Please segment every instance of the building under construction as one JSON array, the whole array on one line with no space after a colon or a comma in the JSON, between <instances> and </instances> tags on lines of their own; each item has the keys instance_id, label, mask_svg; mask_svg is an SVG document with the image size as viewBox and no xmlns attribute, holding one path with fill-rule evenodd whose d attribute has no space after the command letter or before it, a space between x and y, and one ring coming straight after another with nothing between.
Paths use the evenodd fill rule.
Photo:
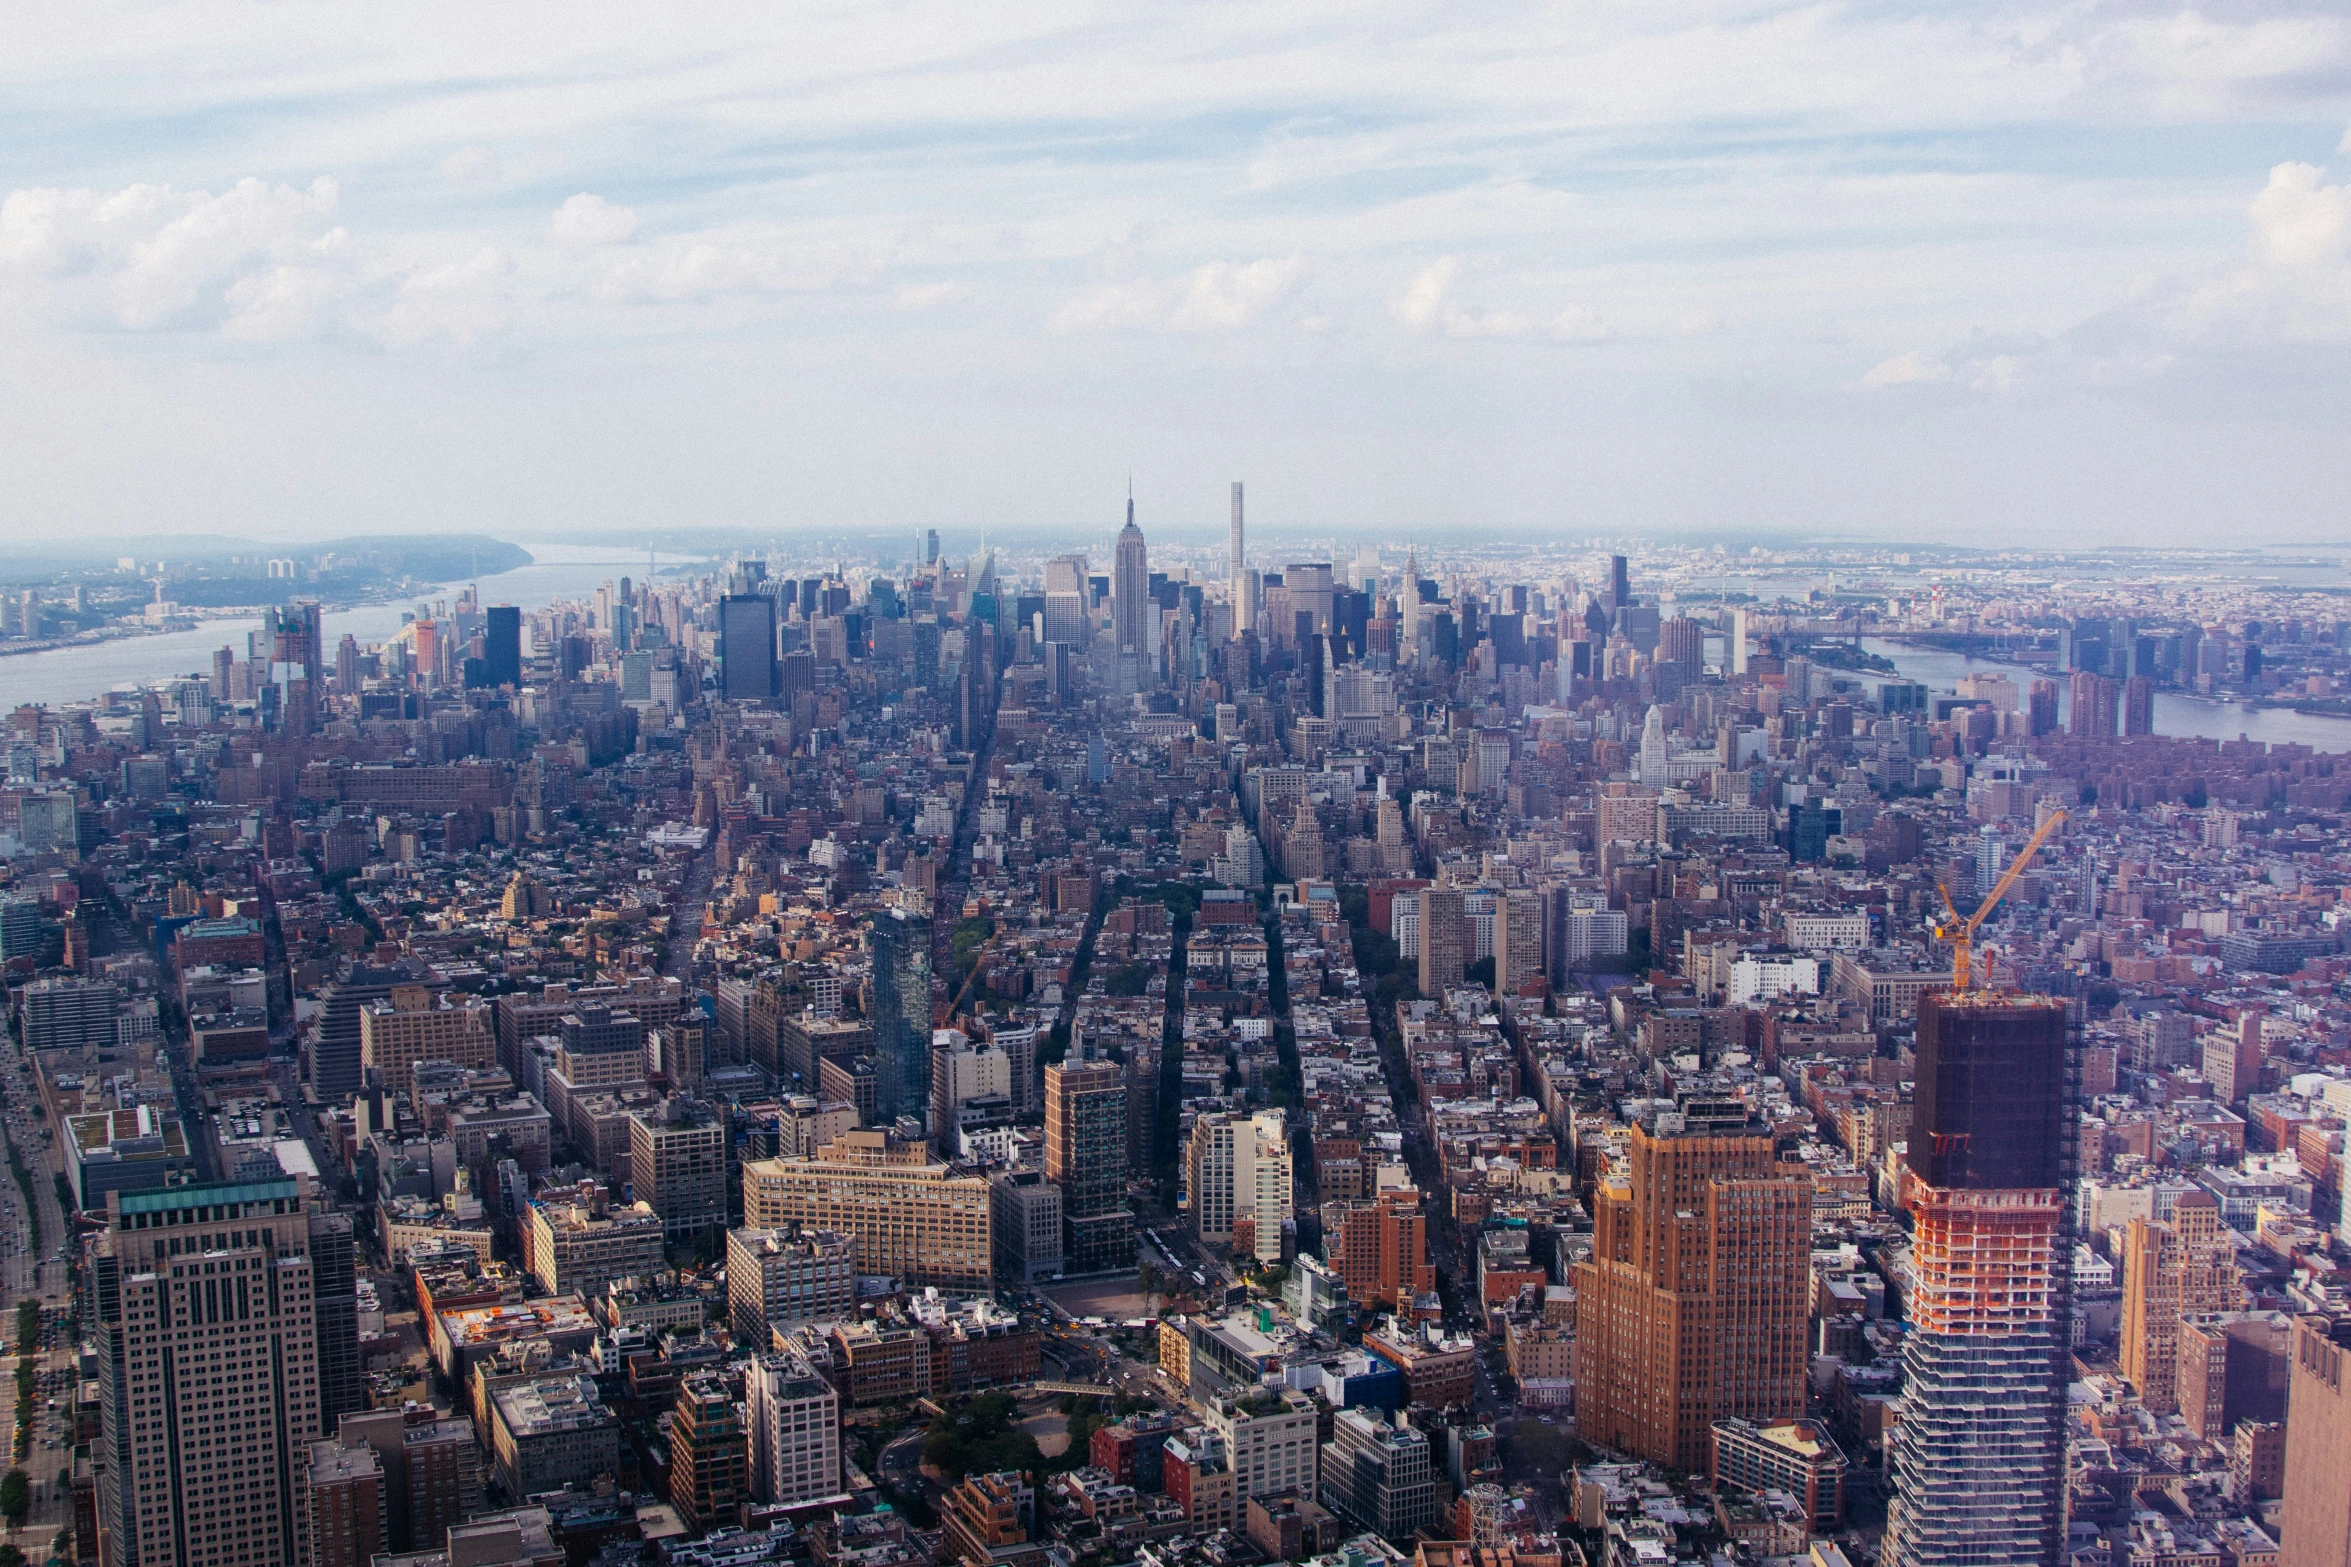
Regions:
<instances>
[{"instance_id":1,"label":"building under construction","mask_svg":"<svg viewBox=\"0 0 2351 1567\"><path fill-rule=\"evenodd\" d=\"M1916 1089L1903 1196L1915 1226L1903 1416L1887 1447L1896 1495L1889 1509L1884 1560L1892 1567L1985 1567L2066 1562L2064 1421L2070 1334L2071 1201L2075 1178L2078 1059L2062 1000L1960 989L1923 995L1918 1014Z\"/></svg>"}]
</instances>

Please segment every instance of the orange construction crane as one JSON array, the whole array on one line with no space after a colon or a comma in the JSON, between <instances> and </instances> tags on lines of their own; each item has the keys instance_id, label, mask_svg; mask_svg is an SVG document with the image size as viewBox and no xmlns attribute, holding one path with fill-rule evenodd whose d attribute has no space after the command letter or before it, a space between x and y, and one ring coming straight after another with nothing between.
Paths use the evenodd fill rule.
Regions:
<instances>
[{"instance_id":1,"label":"orange construction crane","mask_svg":"<svg viewBox=\"0 0 2351 1567\"><path fill-rule=\"evenodd\" d=\"M1978 928L1994 910L2054 830L2067 819L2065 810L2054 810L2036 831L1972 916L1963 921L1954 906L1947 886L1938 883L1949 921L1929 925L1934 938L1952 943L1954 958L1952 992L1965 993L1972 987L1972 941Z\"/></svg>"}]
</instances>

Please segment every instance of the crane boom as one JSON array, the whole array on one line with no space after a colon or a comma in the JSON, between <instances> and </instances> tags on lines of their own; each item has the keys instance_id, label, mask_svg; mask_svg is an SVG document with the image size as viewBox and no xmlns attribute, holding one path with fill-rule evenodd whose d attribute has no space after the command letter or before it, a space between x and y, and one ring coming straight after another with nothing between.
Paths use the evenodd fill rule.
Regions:
<instances>
[{"instance_id":1,"label":"crane boom","mask_svg":"<svg viewBox=\"0 0 2351 1567\"><path fill-rule=\"evenodd\" d=\"M2066 820L2067 813L2061 809L2051 812L1970 917L1961 921L1946 886L1938 885L1950 920L1930 927L1937 938L1951 942L1954 954L1953 993L1965 993L1972 984L1972 945L1975 932L1993 912L2056 828Z\"/></svg>"}]
</instances>

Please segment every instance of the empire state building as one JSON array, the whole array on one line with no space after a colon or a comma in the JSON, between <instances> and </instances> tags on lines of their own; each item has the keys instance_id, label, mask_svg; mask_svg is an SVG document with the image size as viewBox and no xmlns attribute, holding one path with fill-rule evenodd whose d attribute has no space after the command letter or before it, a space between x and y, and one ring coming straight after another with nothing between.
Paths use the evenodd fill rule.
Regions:
<instances>
[{"instance_id":1,"label":"empire state building","mask_svg":"<svg viewBox=\"0 0 2351 1567\"><path fill-rule=\"evenodd\" d=\"M1116 542L1113 566L1113 624L1115 645L1119 653L1141 655L1147 651L1146 623L1155 608L1149 596L1149 575L1146 540L1134 521L1134 502L1129 497L1126 523Z\"/></svg>"}]
</instances>

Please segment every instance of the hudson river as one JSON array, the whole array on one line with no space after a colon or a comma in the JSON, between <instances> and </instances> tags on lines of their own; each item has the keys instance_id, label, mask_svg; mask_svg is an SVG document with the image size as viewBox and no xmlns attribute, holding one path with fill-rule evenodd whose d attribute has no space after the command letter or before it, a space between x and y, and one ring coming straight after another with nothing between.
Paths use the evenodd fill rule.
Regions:
<instances>
[{"instance_id":1,"label":"hudson river","mask_svg":"<svg viewBox=\"0 0 2351 1567\"><path fill-rule=\"evenodd\" d=\"M243 658L247 633L259 626L258 616L239 616L203 621L195 631L164 633L0 658L0 713L24 703L60 704L92 698L114 688L210 673L214 652L226 645ZM479 579L483 604L515 604L530 612L558 599L589 599L605 581L643 577L647 557L622 551L535 545L533 564ZM400 629L403 615L417 613L418 599L332 610L324 617L324 644L330 661L342 635L351 634L363 646L386 641ZM453 601L465 585L460 581L430 591L425 600Z\"/></svg>"}]
</instances>

